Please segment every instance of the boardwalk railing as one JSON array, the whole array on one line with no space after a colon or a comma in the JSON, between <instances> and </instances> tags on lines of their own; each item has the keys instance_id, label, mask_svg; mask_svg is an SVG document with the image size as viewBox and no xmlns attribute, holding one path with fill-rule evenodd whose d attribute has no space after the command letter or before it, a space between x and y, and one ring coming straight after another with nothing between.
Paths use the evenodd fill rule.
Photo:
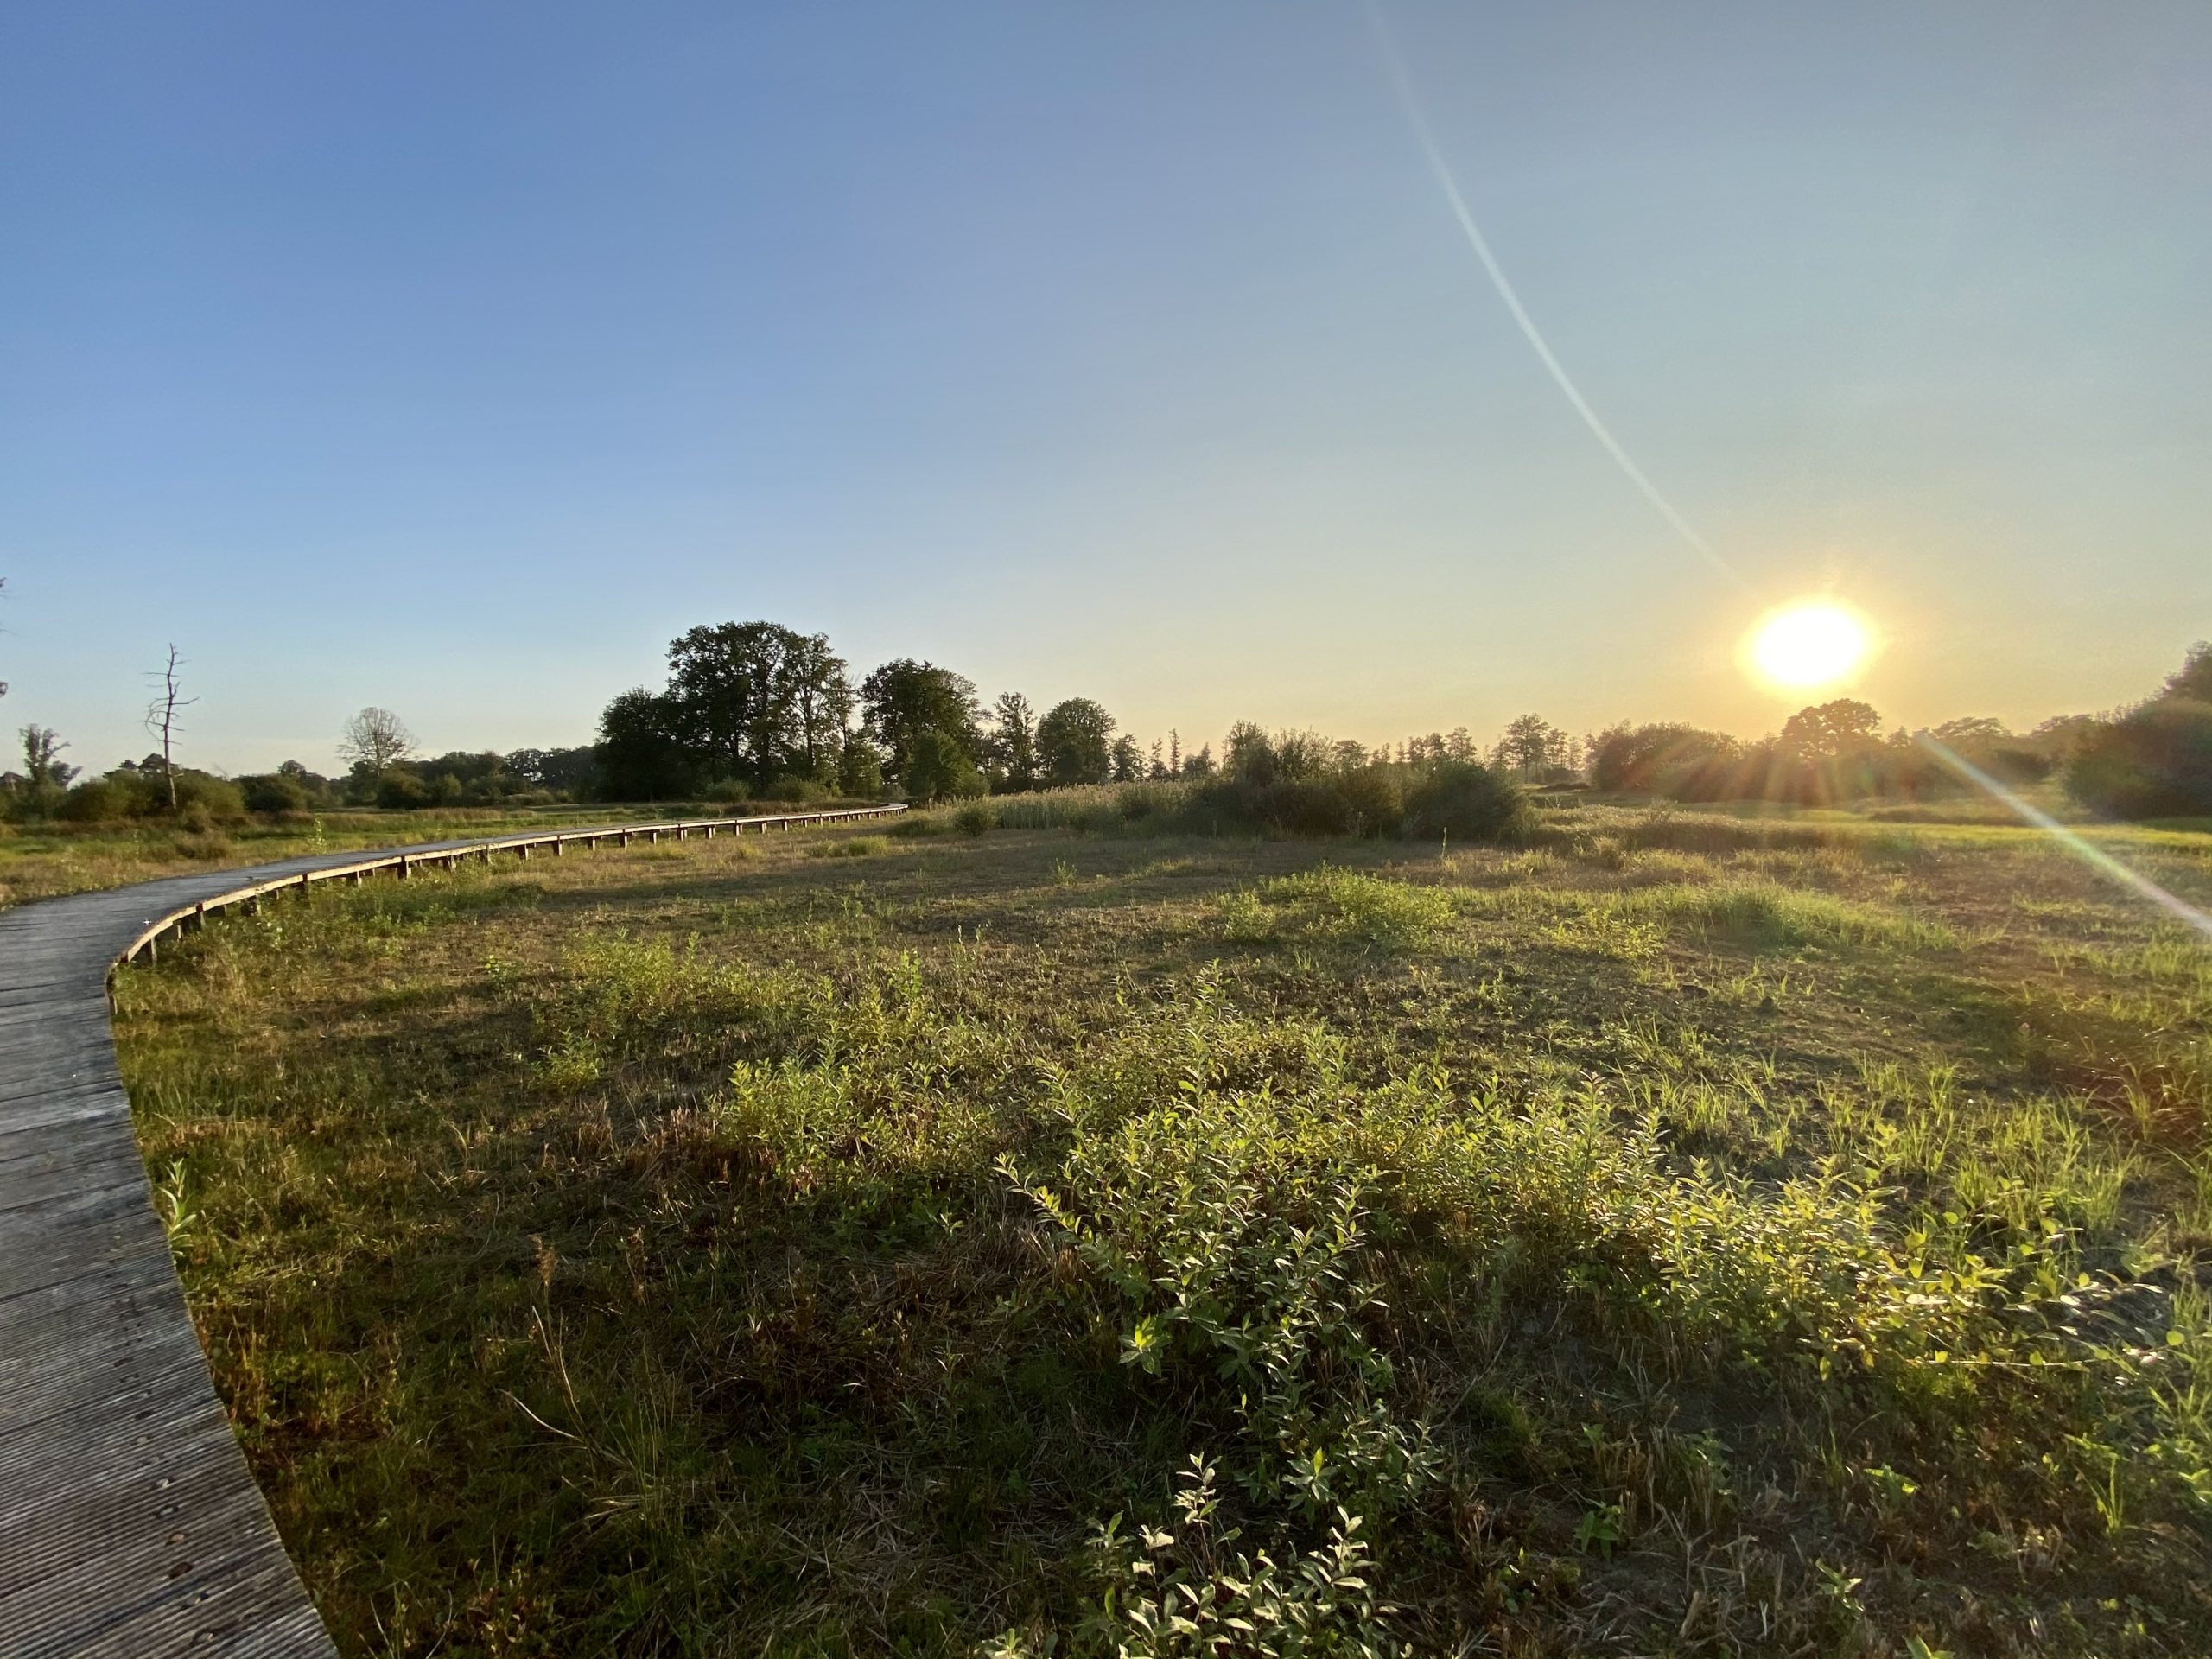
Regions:
<instances>
[{"instance_id":1,"label":"boardwalk railing","mask_svg":"<svg viewBox=\"0 0 2212 1659\"><path fill-rule=\"evenodd\" d=\"M340 880L357 886L367 876L387 871L404 880L418 869L453 868L471 857L488 864L495 853L512 852L526 861L534 851L549 850L558 857L572 846L591 850L609 841L626 848L639 841L656 844L665 836L680 842L695 834L709 840L718 833L769 832L800 825L896 816L908 811L903 804L794 814L682 820L508 836L391 850L247 884L171 912L154 920L118 955L118 966L134 961L143 953L152 958L162 937L202 925L208 917L236 905L257 912L263 899L288 893L304 893L315 883Z\"/></svg>"},{"instance_id":2,"label":"boardwalk railing","mask_svg":"<svg viewBox=\"0 0 2212 1659\"><path fill-rule=\"evenodd\" d=\"M896 814L897 807L620 825L300 859L256 868L200 873L0 911L0 1657L17 1659L162 1659L180 1655L334 1659L334 1650L282 1545L215 1393L152 1198L113 1052L108 990L113 969L227 908L385 872L396 877L499 854L563 855L569 849L769 831Z\"/></svg>"}]
</instances>

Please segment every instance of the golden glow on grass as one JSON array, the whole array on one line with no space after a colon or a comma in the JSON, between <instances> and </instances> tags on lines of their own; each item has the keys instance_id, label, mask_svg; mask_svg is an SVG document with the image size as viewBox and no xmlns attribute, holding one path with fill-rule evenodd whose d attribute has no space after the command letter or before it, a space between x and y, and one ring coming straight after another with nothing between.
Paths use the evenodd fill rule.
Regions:
<instances>
[{"instance_id":1,"label":"golden glow on grass","mask_svg":"<svg viewBox=\"0 0 2212 1659\"><path fill-rule=\"evenodd\" d=\"M1795 691L1812 690L1847 682L1868 662L1877 644L1870 625L1853 609L1833 600L1818 599L1794 601L1765 614L1746 637L1742 658L1748 671L1774 688Z\"/></svg>"}]
</instances>

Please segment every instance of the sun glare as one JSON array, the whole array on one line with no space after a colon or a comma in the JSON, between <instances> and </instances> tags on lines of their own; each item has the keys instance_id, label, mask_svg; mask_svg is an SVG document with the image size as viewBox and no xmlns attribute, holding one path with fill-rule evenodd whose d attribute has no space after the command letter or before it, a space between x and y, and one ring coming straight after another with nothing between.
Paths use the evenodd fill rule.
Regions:
<instances>
[{"instance_id":1,"label":"sun glare","mask_svg":"<svg viewBox=\"0 0 2212 1659\"><path fill-rule=\"evenodd\" d=\"M1851 608L1831 600L1796 601L1767 614L1753 630L1747 641L1747 662L1758 675L1777 688L1801 690L1827 686L1848 679L1866 663L1875 644L1869 626Z\"/></svg>"}]
</instances>

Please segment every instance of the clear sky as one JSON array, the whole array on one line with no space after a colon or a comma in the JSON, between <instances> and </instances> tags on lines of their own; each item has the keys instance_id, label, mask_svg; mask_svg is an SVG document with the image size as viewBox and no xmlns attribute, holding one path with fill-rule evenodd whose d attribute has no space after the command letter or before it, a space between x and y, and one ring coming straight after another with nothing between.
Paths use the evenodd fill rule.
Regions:
<instances>
[{"instance_id":1,"label":"clear sky","mask_svg":"<svg viewBox=\"0 0 2212 1659\"><path fill-rule=\"evenodd\" d=\"M1179 726L1189 747L1246 716L1377 741L1538 711L1576 730L1630 716L1768 730L1789 710L1738 671L1738 638L1768 604L1831 588L1876 619L1889 645L1858 690L1897 722L1991 713L2020 724L2145 693L2212 619L2212 5L1993 3L1390 5L1440 147L1537 326L1622 444L1742 578L1717 576L1599 448L1491 289L1421 156L1357 4L219 4L17 3L0 10L0 716L55 726L91 766L143 752L144 675L174 639L198 695L181 759L233 770L330 760L345 715L380 702L438 749L582 742L610 694L658 677L667 639L694 622L763 617L828 633L855 668L925 655L1039 702L1093 695L1144 739Z\"/></svg>"}]
</instances>

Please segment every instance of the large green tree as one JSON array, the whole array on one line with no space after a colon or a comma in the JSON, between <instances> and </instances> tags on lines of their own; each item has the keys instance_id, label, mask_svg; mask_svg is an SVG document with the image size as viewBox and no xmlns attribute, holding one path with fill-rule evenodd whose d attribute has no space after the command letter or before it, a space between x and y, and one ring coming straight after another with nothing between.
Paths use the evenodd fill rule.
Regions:
<instances>
[{"instance_id":1,"label":"large green tree","mask_svg":"<svg viewBox=\"0 0 2212 1659\"><path fill-rule=\"evenodd\" d=\"M1046 779L1055 786L1107 782L1111 772L1110 741L1116 722L1099 703L1086 698L1071 698L1057 704L1042 717L1037 728L1037 745Z\"/></svg>"},{"instance_id":2,"label":"large green tree","mask_svg":"<svg viewBox=\"0 0 2212 1659\"><path fill-rule=\"evenodd\" d=\"M1124 734L1115 740L1109 749L1109 761L1112 782L1122 783L1139 781L1145 774L1144 755L1133 736Z\"/></svg>"},{"instance_id":3,"label":"large green tree","mask_svg":"<svg viewBox=\"0 0 2212 1659\"><path fill-rule=\"evenodd\" d=\"M992 710L993 725L988 739L987 759L997 772L1001 788L1020 792L1035 788L1040 778L1035 715L1028 699L1020 692L1007 692L997 698Z\"/></svg>"},{"instance_id":4,"label":"large green tree","mask_svg":"<svg viewBox=\"0 0 2212 1659\"><path fill-rule=\"evenodd\" d=\"M1517 717L1510 723L1499 741L1493 756L1495 765L1516 768L1525 775L1562 760L1570 740L1567 733L1532 713ZM1446 740L1446 759L1460 759L1451 753L1450 741Z\"/></svg>"},{"instance_id":5,"label":"large green tree","mask_svg":"<svg viewBox=\"0 0 2212 1659\"><path fill-rule=\"evenodd\" d=\"M1810 761L1830 760L1861 753L1876 747L1880 742L1880 718L1874 707L1859 699L1841 698L1808 707L1790 716L1780 733L1779 746L1784 753Z\"/></svg>"},{"instance_id":6,"label":"large green tree","mask_svg":"<svg viewBox=\"0 0 2212 1659\"><path fill-rule=\"evenodd\" d=\"M984 794L985 783L973 760L951 734L938 730L924 730L913 738L903 760L904 783L910 800L919 806L946 799Z\"/></svg>"},{"instance_id":7,"label":"large green tree","mask_svg":"<svg viewBox=\"0 0 2212 1659\"><path fill-rule=\"evenodd\" d=\"M681 713L671 698L639 687L615 696L602 714L595 754L602 793L614 800L652 800L679 798L693 792L697 782L696 762L683 737Z\"/></svg>"},{"instance_id":8,"label":"large green tree","mask_svg":"<svg viewBox=\"0 0 2212 1659\"><path fill-rule=\"evenodd\" d=\"M806 635L778 624L758 621L696 626L671 644L668 698L675 712L675 733L697 767L760 785L791 773L818 779L834 776L852 702L846 667L823 634Z\"/></svg>"},{"instance_id":9,"label":"large green tree","mask_svg":"<svg viewBox=\"0 0 2212 1659\"><path fill-rule=\"evenodd\" d=\"M864 731L902 779L918 739L925 733L937 733L950 740L974 766L982 750L976 687L967 677L925 660L899 659L875 669L861 684L860 698Z\"/></svg>"}]
</instances>

